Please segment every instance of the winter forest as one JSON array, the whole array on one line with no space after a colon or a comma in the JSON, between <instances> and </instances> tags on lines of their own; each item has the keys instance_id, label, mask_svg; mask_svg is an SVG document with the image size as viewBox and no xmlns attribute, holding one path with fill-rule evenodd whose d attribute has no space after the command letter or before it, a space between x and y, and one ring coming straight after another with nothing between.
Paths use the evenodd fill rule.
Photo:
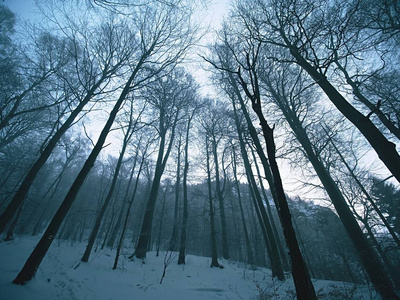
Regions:
<instances>
[{"instance_id":1,"label":"winter forest","mask_svg":"<svg viewBox=\"0 0 400 300\"><path fill-rule=\"evenodd\" d=\"M168 297L168 286L173 280L184 289L190 279L202 285L191 290L201 294L196 297L181 291L183 299L400 299L400 154L396 148L400 142L400 3L392 0L237 0L222 2L227 12L217 26L208 19L216 1L196 0L84 0L36 0L29 14L11 8L10 1L4 0L0 7L0 299L68 299L182 299ZM107 274L108 289L127 290L126 298L82 290L94 285L100 274ZM154 282L135 282L133 273L143 269L147 276L156 269ZM195 278L186 274L200 258L201 263L192 269L204 275ZM329 293L320 289L321 282L335 284ZM249 287L241 290L238 282L249 279ZM68 290L68 294L49 294L53 290ZM95 280L85 286L83 280L96 275ZM241 275L236 280L230 274L235 271ZM205 283L208 277L215 281L215 285ZM233 296L223 293L229 289Z\"/></svg>"}]
</instances>

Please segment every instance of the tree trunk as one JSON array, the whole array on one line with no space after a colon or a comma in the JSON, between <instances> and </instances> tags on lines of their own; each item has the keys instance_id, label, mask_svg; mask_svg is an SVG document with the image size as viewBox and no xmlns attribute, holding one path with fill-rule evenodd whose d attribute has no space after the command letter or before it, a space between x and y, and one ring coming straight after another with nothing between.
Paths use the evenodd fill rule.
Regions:
<instances>
[{"instance_id":1,"label":"tree trunk","mask_svg":"<svg viewBox=\"0 0 400 300\"><path fill-rule=\"evenodd\" d=\"M172 126L172 130L168 146L165 155L164 154L165 143L166 135L166 129L160 131L161 136L159 149L155 172L150 192L146 206L145 213L142 224L141 231L134 255L138 258L141 259L146 257L146 253L148 249L150 241L152 228L153 217L159 188L162 175L171 150L174 138L175 130L179 114L177 110L174 122Z\"/></svg>"},{"instance_id":2,"label":"tree trunk","mask_svg":"<svg viewBox=\"0 0 400 300\"><path fill-rule=\"evenodd\" d=\"M131 76L127 82L119 98L114 106L104 127L101 132L97 142L82 168L71 187L44 234L33 251L22 269L13 282L15 284L24 284L34 276L40 264L47 252L63 221L74 201L78 193L102 148L113 123L119 110L128 94L134 79L142 64L147 56L142 56Z\"/></svg>"},{"instance_id":3,"label":"tree trunk","mask_svg":"<svg viewBox=\"0 0 400 300\"><path fill-rule=\"evenodd\" d=\"M169 247L169 251L177 251L178 229L178 223L179 219L178 217L179 207L180 191L181 187L180 172L180 167L181 161L180 163L181 153L181 137L179 140L178 147L177 168L176 178L175 193L175 198L174 217L172 234Z\"/></svg>"},{"instance_id":4,"label":"tree trunk","mask_svg":"<svg viewBox=\"0 0 400 300\"><path fill-rule=\"evenodd\" d=\"M244 214L239 183L237 176L237 167L236 154L235 149L232 149L233 157L233 173L235 181L235 185L237 193L241 217L244 234L245 237L246 247L247 258L250 265L254 265L254 261L253 254L251 248L249 235L248 232Z\"/></svg>"},{"instance_id":5,"label":"tree trunk","mask_svg":"<svg viewBox=\"0 0 400 300\"><path fill-rule=\"evenodd\" d=\"M217 247L216 240L216 235L215 224L214 213L212 197L211 176L210 163L210 156L208 146L208 137L206 137L206 152L207 174L208 195L209 205L210 221L210 225L211 253L212 259L211 263L211 267L221 267L218 261Z\"/></svg>"},{"instance_id":6,"label":"tree trunk","mask_svg":"<svg viewBox=\"0 0 400 300\"><path fill-rule=\"evenodd\" d=\"M296 114L289 114L290 110L284 107L283 101L270 84L269 88L277 103L280 107L291 127L295 133L298 140L305 151L308 158L316 172L330 198L344 226L356 249L359 256L377 291L386 299L396 299L391 282L376 254L366 239L356 220L339 189L327 170L313 150L311 142L308 138L307 134Z\"/></svg>"},{"instance_id":7,"label":"tree trunk","mask_svg":"<svg viewBox=\"0 0 400 300\"><path fill-rule=\"evenodd\" d=\"M265 228L265 232L263 231L264 236L268 252L269 257L271 262L272 276L276 276L279 280L283 281L285 279L277 245L276 238L274 235L272 228L263 203L256 183L254 177L249 160L243 139L242 134L240 123L237 113L234 101L232 98L232 103L233 105L235 122L242 156L245 167L248 180L251 187L256 204L261 215L261 222L260 224L262 228Z\"/></svg>"},{"instance_id":8,"label":"tree trunk","mask_svg":"<svg viewBox=\"0 0 400 300\"><path fill-rule=\"evenodd\" d=\"M278 202L277 205L285 238L289 251L292 263L292 272L298 299L310 300L317 299L313 285L301 253L299 247L291 219L291 215L284 191L279 169L276 159L276 148L273 133L273 129L268 124L262 112L260 94L257 76L255 69L255 64L251 65L248 60L249 68L249 74L253 81L252 89L254 90L252 95L249 90L239 71L239 78L242 86L246 94L251 101L252 107L259 119L266 145L273 181Z\"/></svg>"},{"instance_id":9,"label":"tree trunk","mask_svg":"<svg viewBox=\"0 0 400 300\"><path fill-rule=\"evenodd\" d=\"M336 107L350 122L354 124L368 141L378 155L381 160L396 179L400 183L400 156L396 150L396 145L388 140L371 121L370 119L362 114L345 99L328 80L325 75L321 74L309 63L304 59L295 47L290 45L290 42L286 41L290 48L290 52L296 60L299 65L310 75L321 88Z\"/></svg>"},{"instance_id":10,"label":"tree trunk","mask_svg":"<svg viewBox=\"0 0 400 300\"><path fill-rule=\"evenodd\" d=\"M275 237L279 252L283 268L285 271L289 271L290 269L289 263L287 259L285 251L280 239L279 236L274 220L272 213L272 211L266 193L266 191L262 182L262 179L254 150L250 147L249 147L251 151L253 159L254 159L257 175L259 179L261 190L266 203L267 211L270 220L273 233Z\"/></svg>"},{"instance_id":11,"label":"tree trunk","mask_svg":"<svg viewBox=\"0 0 400 300\"><path fill-rule=\"evenodd\" d=\"M185 264L186 246L187 231L188 211L188 199L187 184L187 180L189 165L188 157L189 145L189 139L190 125L194 114L193 110L193 114L189 117L186 130L185 147L184 167L183 174L183 215L181 233L181 238L179 254L178 261L178 265Z\"/></svg>"},{"instance_id":12,"label":"tree trunk","mask_svg":"<svg viewBox=\"0 0 400 300\"><path fill-rule=\"evenodd\" d=\"M132 196L128 204L127 210L125 216L124 222L118 244L115 258L113 268L111 269L116 269L118 264L118 260L125 236L125 234L127 227L129 219L131 208L136 195L137 190L141 173L142 171L145 159L145 155L147 152L148 145L147 145L142 157L141 164L140 164ZM135 164L133 165L136 165L136 160L135 158ZM137 156L139 154L136 154L136 158ZM133 170L132 173L130 174L133 174Z\"/></svg>"},{"instance_id":13,"label":"tree trunk","mask_svg":"<svg viewBox=\"0 0 400 300\"><path fill-rule=\"evenodd\" d=\"M225 259L229 259L229 251L227 233L227 229L225 212L224 199L223 193L221 189L219 174L218 154L217 151L217 143L215 139L215 135L212 138L212 151L214 159L216 178L215 177L216 185L216 192L219 204L222 234L222 252L223 256Z\"/></svg>"},{"instance_id":14,"label":"tree trunk","mask_svg":"<svg viewBox=\"0 0 400 300\"><path fill-rule=\"evenodd\" d=\"M30 169L21 184L13 198L0 217L0 234L2 233L8 223L13 217L25 199L38 173L49 157L59 141L64 134L70 127L74 120L93 96L95 92L100 86L105 79L105 75L102 78L98 80L88 92L86 96L72 112L70 115L60 128L55 133L41 153L39 157Z\"/></svg>"},{"instance_id":15,"label":"tree trunk","mask_svg":"<svg viewBox=\"0 0 400 300\"><path fill-rule=\"evenodd\" d=\"M96 239L102 220L109 204L112 198L116 186L126 149L134 131L137 123L137 120L133 125L132 115L133 111L131 110L129 122L127 130L124 138L122 147L117 163L114 173L111 185L108 193L99 213L96 219L95 224L90 235L87 247L81 259L82 262L88 262L89 257Z\"/></svg>"}]
</instances>

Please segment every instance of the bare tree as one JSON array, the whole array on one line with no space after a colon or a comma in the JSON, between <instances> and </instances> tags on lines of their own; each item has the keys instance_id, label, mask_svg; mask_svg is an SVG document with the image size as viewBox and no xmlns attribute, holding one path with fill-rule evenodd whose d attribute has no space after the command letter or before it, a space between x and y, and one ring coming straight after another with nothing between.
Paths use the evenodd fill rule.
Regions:
<instances>
[{"instance_id":1,"label":"bare tree","mask_svg":"<svg viewBox=\"0 0 400 300\"><path fill-rule=\"evenodd\" d=\"M44 234L13 283L18 284L23 284L28 281L35 275L36 271L49 248L64 219L76 197L84 181L92 167L104 144L107 136L110 131L119 110L133 88L138 87L165 69L166 67L177 63L192 42L192 35L183 35L183 30L187 30L192 33L184 24L176 23L177 20L182 21L179 11L172 9L167 9L160 5L146 8L146 10L137 12L137 16L138 34L140 39L139 46L135 53L136 62L132 64L129 76L126 80L122 90L109 115L108 119L101 132L97 142L71 187ZM148 68L150 64L153 68Z\"/></svg>"},{"instance_id":2,"label":"bare tree","mask_svg":"<svg viewBox=\"0 0 400 300\"><path fill-rule=\"evenodd\" d=\"M144 218L142 223L140 236L135 251L136 258L145 258L150 242L154 211L161 179L174 143L176 128L182 117L182 111L184 110L186 98L190 90L193 86L189 75L185 73L183 69L176 69L171 74L167 74L165 78L160 78L151 85L148 86L147 96L148 100L153 107L154 111L157 115L157 130L159 137L159 147L154 175L146 206Z\"/></svg>"}]
</instances>

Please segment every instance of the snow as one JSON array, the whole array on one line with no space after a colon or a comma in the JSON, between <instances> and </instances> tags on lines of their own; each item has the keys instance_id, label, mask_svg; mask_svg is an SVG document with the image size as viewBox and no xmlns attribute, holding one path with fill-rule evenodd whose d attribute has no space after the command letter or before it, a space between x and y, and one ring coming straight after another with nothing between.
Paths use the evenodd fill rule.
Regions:
<instances>
[{"instance_id":1,"label":"snow","mask_svg":"<svg viewBox=\"0 0 400 300\"><path fill-rule=\"evenodd\" d=\"M130 261L128 257L131 253L122 253L117 270L112 270L115 254L114 250L107 249L92 253L89 263L83 263L79 261L86 244L55 240L33 279L23 286L15 285L11 283L20 270L38 241L38 237L22 237L9 242L0 242L0 299L18 300L23 299L37 300L48 299L155 299L173 300L186 299L295 299L294 287L290 276L284 283L274 280L269 269L261 268L252 269L238 262L218 260L225 268L210 268L211 258L186 255L186 265L176 265L178 253L162 252L158 258L155 252L149 252L146 259ZM319 280L315 280L314 285L320 299L377 299L375 294L366 286L359 286L347 283ZM165 277L160 285L160 281L164 268L164 259L171 255L171 261L167 267Z\"/></svg>"}]
</instances>

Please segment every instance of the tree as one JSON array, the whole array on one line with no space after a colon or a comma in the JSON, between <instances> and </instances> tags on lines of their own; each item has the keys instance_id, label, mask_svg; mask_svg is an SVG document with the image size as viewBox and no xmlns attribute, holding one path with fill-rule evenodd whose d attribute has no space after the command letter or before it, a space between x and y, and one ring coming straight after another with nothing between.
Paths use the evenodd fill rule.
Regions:
<instances>
[{"instance_id":1,"label":"tree","mask_svg":"<svg viewBox=\"0 0 400 300\"><path fill-rule=\"evenodd\" d=\"M113 27L116 24L105 24L97 38L84 41L87 48L82 49L78 40L73 35L71 38L74 42L74 64L79 73L75 75L84 78L88 76L88 68L91 76L85 81L80 81L79 86L75 87L76 83L65 77L66 82L66 86L73 86L73 92L76 96L77 105L62 124L49 139L43 148L39 156L29 170L11 201L0 217L0 232L2 232L7 224L12 218L25 199L37 175L52 153L58 143L64 134L71 126L79 115L90 101L96 96L101 95L101 90L105 89L107 83L118 70L126 63L128 59L137 49L125 48L124 45L128 38L119 32L115 31ZM85 56L93 54L96 50L103 56L97 56L99 61L93 61L91 66L87 66L85 60ZM108 37L108 45L103 43ZM89 35L84 37L89 39ZM80 52L83 53L81 58Z\"/></svg>"},{"instance_id":2,"label":"tree","mask_svg":"<svg viewBox=\"0 0 400 300\"><path fill-rule=\"evenodd\" d=\"M207 134L205 134L206 161L207 173L208 200L209 208L210 223L211 253L212 259L210 267L215 267L222 268L218 261L218 256L216 238L215 220L214 211L212 191L211 180L210 157L209 143L209 138Z\"/></svg>"},{"instance_id":3,"label":"tree","mask_svg":"<svg viewBox=\"0 0 400 300\"><path fill-rule=\"evenodd\" d=\"M371 196L374 200L382 213L384 213L388 222L396 233L400 236L400 221L399 217L400 208L399 203L400 191L392 184L388 182L382 181L381 179L374 177L371 178L372 181Z\"/></svg>"},{"instance_id":4,"label":"tree","mask_svg":"<svg viewBox=\"0 0 400 300\"><path fill-rule=\"evenodd\" d=\"M89 238L88 244L86 249L80 261L87 262L89 257L97 236L104 215L113 195L120 172L126 150L131 140L133 135L138 129L139 122L142 114L147 104L144 104L137 114L137 116L134 116L134 101L135 100L131 99L129 110L127 114L127 124L124 130L124 136L120 152L110 187L106 197L102 205Z\"/></svg>"},{"instance_id":5,"label":"tree","mask_svg":"<svg viewBox=\"0 0 400 300\"><path fill-rule=\"evenodd\" d=\"M400 156L396 150L395 144L389 141L379 130L367 116L365 116L346 100L344 96L334 87L327 77L328 68L332 63L332 52L346 47L346 40L341 37L340 26L347 23L352 14L345 14L344 18L340 20L340 24L333 24L324 22L325 9L329 6L327 1L322 5L317 6L306 1L294 0L288 2L284 1L269 1L259 0L252 6L244 6L246 1L238 5L238 11L251 36L259 42L272 48L284 50L273 53L273 60L283 63L287 62L287 52L292 56L290 63L295 63L305 70L314 81L324 92L335 106L363 135L378 155L381 160L400 183ZM331 38L332 33L331 26L338 26L338 34Z\"/></svg>"},{"instance_id":6,"label":"tree","mask_svg":"<svg viewBox=\"0 0 400 300\"><path fill-rule=\"evenodd\" d=\"M186 126L184 158L184 164L182 186L183 184L183 213L181 231L181 235L180 246L179 251L178 264L185 264L186 247L187 233L188 211L188 183L189 161L189 141L190 143L189 135L191 128L192 122L196 115L199 109L201 104L198 103L197 97L196 90L194 90L190 98L188 99L191 104L186 112L187 116Z\"/></svg>"},{"instance_id":7,"label":"tree","mask_svg":"<svg viewBox=\"0 0 400 300\"><path fill-rule=\"evenodd\" d=\"M147 202L140 235L135 251L136 258L145 258L150 244L150 239L152 228L153 218L157 196L160 185L161 178L163 173L174 143L176 127L182 118L182 112L184 108L187 95L193 87L191 77L182 70L178 68L169 74L166 74L164 78L160 78L147 87L147 96L149 101L158 117L157 123L157 131L159 138L159 146L154 176Z\"/></svg>"},{"instance_id":8,"label":"tree","mask_svg":"<svg viewBox=\"0 0 400 300\"><path fill-rule=\"evenodd\" d=\"M271 223L272 221L268 217L257 186L254 175L251 168L250 163L243 138L242 128L235 105L235 101L232 96L232 104L234 112L234 117L242 156L250 186L252 191L257 209L261 216L260 220L260 224L263 229L264 238L270 259L272 272L272 276L276 276L279 280L283 281L284 279L283 269L278 249L276 237L272 229Z\"/></svg>"},{"instance_id":9,"label":"tree","mask_svg":"<svg viewBox=\"0 0 400 300\"><path fill-rule=\"evenodd\" d=\"M191 36L184 36L182 31L184 24L176 24L175 22L179 12L172 8L168 9L160 5L147 8L144 12L138 10L138 32L140 39L139 46L135 54L135 63L131 65L131 70L122 90L109 115L108 119L101 132L97 142L87 159L45 232L20 272L12 283L19 284L23 284L28 281L35 275L36 271L50 246L64 219L76 197L84 181L92 167L104 144L107 136L110 131L119 110L134 87L138 87L143 83L154 77L158 73L164 70L168 66L176 63L191 43ZM154 27L146 22L152 20L158 25ZM171 50L170 43L179 45ZM147 66L152 64L153 68ZM156 55L157 59L153 60ZM168 51L167 55L164 54Z\"/></svg>"},{"instance_id":10,"label":"tree","mask_svg":"<svg viewBox=\"0 0 400 300\"><path fill-rule=\"evenodd\" d=\"M288 246L292 264L292 273L298 297L302 299L316 299L315 291L299 248L297 240L291 220L291 216L284 191L278 165L276 161L276 148L273 133L274 128L269 125L263 114L258 78L255 65L257 61L259 48L249 41L247 45L249 49L240 51L233 46L227 38L228 27L222 32L222 45L216 49L221 50L223 54L217 55L220 60L215 62L208 60L214 67L231 75L232 80L234 74L242 89L251 103L253 111L257 114L261 127L265 143L267 148L266 150L269 162L269 166L261 147L258 147L257 151L262 161L267 178L270 177L273 188L271 188L278 211L287 246ZM236 62L239 66L238 70L234 70L232 66L226 58L230 54L235 58ZM239 91L233 83L232 85L238 98L241 102L242 97ZM242 62L239 59L239 53L243 54L244 58ZM258 140L254 136L253 141ZM246 82L247 78L251 83ZM255 134L250 132L253 136Z\"/></svg>"}]
</instances>

